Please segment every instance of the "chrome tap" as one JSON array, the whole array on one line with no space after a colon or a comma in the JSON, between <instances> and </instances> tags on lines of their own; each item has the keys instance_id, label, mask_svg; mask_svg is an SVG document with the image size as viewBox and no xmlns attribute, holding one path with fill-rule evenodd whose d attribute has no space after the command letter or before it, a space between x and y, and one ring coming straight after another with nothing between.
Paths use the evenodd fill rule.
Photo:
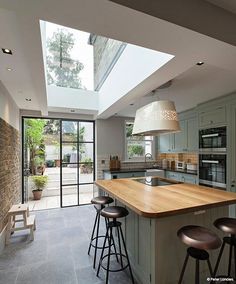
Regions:
<instances>
[{"instance_id":1,"label":"chrome tap","mask_svg":"<svg viewBox=\"0 0 236 284\"><path fill-rule=\"evenodd\" d=\"M152 154L151 153L147 153L146 155L145 153L145 164L147 162L147 158L149 158L149 160L152 159Z\"/></svg>"}]
</instances>

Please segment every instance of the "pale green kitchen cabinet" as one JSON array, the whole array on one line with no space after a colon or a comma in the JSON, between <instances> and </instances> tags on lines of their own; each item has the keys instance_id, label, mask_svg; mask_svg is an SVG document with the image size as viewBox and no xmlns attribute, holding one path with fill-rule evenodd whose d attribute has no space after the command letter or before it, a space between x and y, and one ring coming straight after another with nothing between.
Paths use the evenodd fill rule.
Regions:
<instances>
[{"instance_id":1,"label":"pale green kitchen cabinet","mask_svg":"<svg viewBox=\"0 0 236 284\"><path fill-rule=\"evenodd\" d=\"M212 106L207 109L200 111L199 116L199 126L200 128L204 128L216 126L223 124L222 125L226 124L227 119L226 112L226 107L224 106Z\"/></svg>"},{"instance_id":2,"label":"pale green kitchen cabinet","mask_svg":"<svg viewBox=\"0 0 236 284\"><path fill-rule=\"evenodd\" d=\"M174 134L174 151L177 152L182 152L187 151L187 138L188 140L187 133L187 120L180 120L179 123L181 131L177 133Z\"/></svg>"},{"instance_id":3,"label":"pale green kitchen cabinet","mask_svg":"<svg viewBox=\"0 0 236 284\"><path fill-rule=\"evenodd\" d=\"M174 141L173 136L174 138L173 134L163 134L165 135L160 135L158 138L158 152L163 153L173 152L173 147Z\"/></svg>"},{"instance_id":4,"label":"pale green kitchen cabinet","mask_svg":"<svg viewBox=\"0 0 236 284\"><path fill-rule=\"evenodd\" d=\"M177 152L193 152L198 150L198 136L197 117L195 116L187 119L181 120L179 121L181 130L181 132L174 134L174 151Z\"/></svg>"},{"instance_id":5,"label":"pale green kitchen cabinet","mask_svg":"<svg viewBox=\"0 0 236 284\"><path fill-rule=\"evenodd\" d=\"M198 150L198 132L197 117L194 117L187 120L187 148L188 152L194 152Z\"/></svg>"}]
</instances>

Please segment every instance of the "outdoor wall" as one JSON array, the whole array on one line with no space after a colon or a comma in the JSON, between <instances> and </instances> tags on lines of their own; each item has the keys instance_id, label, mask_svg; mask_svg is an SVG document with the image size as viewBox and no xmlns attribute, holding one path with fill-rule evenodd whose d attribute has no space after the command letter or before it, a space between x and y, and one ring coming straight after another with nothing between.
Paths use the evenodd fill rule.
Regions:
<instances>
[{"instance_id":1,"label":"outdoor wall","mask_svg":"<svg viewBox=\"0 0 236 284\"><path fill-rule=\"evenodd\" d=\"M4 246L4 232L2 233L4 227L6 223L6 216L9 209L12 205L21 201L21 186L20 163L20 144L19 121L19 109L9 95L0 82L0 158L1 156L0 163L0 253Z\"/></svg>"},{"instance_id":2,"label":"outdoor wall","mask_svg":"<svg viewBox=\"0 0 236 284\"><path fill-rule=\"evenodd\" d=\"M118 55L124 43L123 43L119 41L100 36L95 35L91 35L90 37L90 41L94 48L94 90L99 90L102 83L110 69L114 60Z\"/></svg>"}]
</instances>

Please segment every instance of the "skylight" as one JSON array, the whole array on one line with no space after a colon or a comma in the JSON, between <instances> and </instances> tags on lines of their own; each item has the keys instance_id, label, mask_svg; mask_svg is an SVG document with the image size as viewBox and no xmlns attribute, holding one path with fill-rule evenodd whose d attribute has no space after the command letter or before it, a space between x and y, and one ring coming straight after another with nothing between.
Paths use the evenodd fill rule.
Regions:
<instances>
[{"instance_id":1,"label":"skylight","mask_svg":"<svg viewBox=\"0 0 236 284\"><path fill-rule=\"evenodd\" d=\"M48 22L40 21L45 68L45 73L47 81L47 93L48 105L53 111L58 108L73 109L78 109L84 113L90 113L91 111L100 115L123 97L128 96L132 91L136 92L139 87L163 66L173 58L173 55L131 44L78 30L65 27Z\"/></svg>"},{"instance_id":2,"label":"skylight","mask_svg":"<svg viewBox=\"0 0 236 284\"><path fill-rule=\"evenodd\" d=\"M93 46L89 44L89 40L90 34L85 32L61 26L47 22L46 25L46 42L47 84L70 88L89 90L93 90L94 88L93 51Z\"/></svg>"}]
</instances>

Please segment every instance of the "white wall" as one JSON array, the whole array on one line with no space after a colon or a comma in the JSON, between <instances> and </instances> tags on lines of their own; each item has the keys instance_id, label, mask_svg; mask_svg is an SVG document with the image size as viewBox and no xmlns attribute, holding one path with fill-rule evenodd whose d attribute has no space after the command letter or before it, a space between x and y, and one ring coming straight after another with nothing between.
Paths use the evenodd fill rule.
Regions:
<instances>
[{"instance_id":1,"label":"white wall","mask_svg":"<svg viewBox=\"0 0 236 284\"><path fill-rule=\"evenodd\" d=\"M124 157L124 124L125 118L117 117L113 117L105 120L97 120L96 123L96 136L97 154L98 156L113 155L118 155L123 161Z\"/></svg>"},{"instance_id":2,"label":"white wall","mask_svg":"<svg viewBox=\"0 0 236 284\"><path fill-rule=\"evenodd\" d=\"M8 92L0 80L0 117L16 129L19 130L19 109L13 100L10 96Z\"/></svg>"},{"instance_id":3,"label":"white wall","mask_svg":"<svg viewBox=\"0 0 236 284\"><path fill-rule=\"evenodd\" d=\"M47 85L48 106L51 107L59 107L74 108L84 110L90 110L97 111L98 109L98 93L92 91L80 89L68 88L60 87L52 85Z\"/></svg>"}]
</instances>

